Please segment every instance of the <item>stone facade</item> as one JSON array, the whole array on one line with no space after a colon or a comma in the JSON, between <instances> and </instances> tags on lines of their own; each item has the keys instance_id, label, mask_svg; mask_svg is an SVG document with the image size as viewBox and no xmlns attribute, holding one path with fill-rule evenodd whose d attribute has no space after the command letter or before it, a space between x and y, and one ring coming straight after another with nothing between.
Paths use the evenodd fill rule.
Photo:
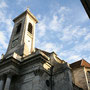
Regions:
<instances>
[{"instance_id":1,"label":"stone facade","mask_svg":"<svg viewBox=\"0 0 90 90\"><path fill-rule=\"evenodd\" d=\"M56 62L59 60L56 60L57 56L56 57L56 53L54 57L54 53L49 53L49 58L43 51L39 50L35 50L37 51L24 58L22 58L22 61L18 60L17 60L13 57L11 57L7 59L1 61L0 64L0 74L1 78L3 75L5 79L1 80L0 79L1 83L0 81L1 90L73 90L72 82L71 77L70 69L67 63L59 59L60 61L61 62ZM54 61L53 62L55 61L55 63L50 63L50 62ZM50 57L54 58L52 59L52 61ZM58 65L58 69L57 67Z\"/></svg>"}]
</instances>

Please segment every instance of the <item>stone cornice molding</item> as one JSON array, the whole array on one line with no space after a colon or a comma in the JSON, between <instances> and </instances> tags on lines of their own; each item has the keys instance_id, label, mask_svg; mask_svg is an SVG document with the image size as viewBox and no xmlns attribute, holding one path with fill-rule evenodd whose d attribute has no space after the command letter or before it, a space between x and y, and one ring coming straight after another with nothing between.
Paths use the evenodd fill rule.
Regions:
<instances>
[{"instance_id":1,"label":"stone cornice molding","mask_svg":"<svg viewBox=\"0 0 90 90\"><path fill-rule=\"evenodd\" d=\"M45 55L42 51L39 50L34 53L22 58L22 62L26 60L40 55L47 59L47 60L51 59L49 57Z\"/></svg>"},{"instance_id":2,"label":"stone cornice molding","mask_svg":"<svg viewBox=\"0 0 90 90\"><path fill-rule=\"evenodd\" d=\"M12 57L11 57L7 59L2 61L1 63L0 61L0 76L4 74L10 73L17 74L15 75L19 74L19 67L18 69L19 65L19 62L17 61Z\"/></svg>"},{"instance_id":3,"label":"stone cornice molding","mask_svg":"<svg viewBox=\"0 0 90 90\"><path fill-rule=\"evenodd\" d=\"M28 10L30 9L28 9L25 11L14 19L13 18L14 23L16 20L24 15L28 14L29 15L36 21L37 24L38 22L38 21L34 15Z\"/></svg>"}]
</instances>

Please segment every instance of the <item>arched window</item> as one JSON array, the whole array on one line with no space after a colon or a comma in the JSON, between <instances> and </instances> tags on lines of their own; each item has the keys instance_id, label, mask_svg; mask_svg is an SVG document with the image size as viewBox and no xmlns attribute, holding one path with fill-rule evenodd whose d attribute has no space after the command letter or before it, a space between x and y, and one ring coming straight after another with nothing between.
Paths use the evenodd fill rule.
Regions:
<instances>
[{"instance_id":1,"label":"arched window","mask_svg":"<svg viewBox=\"0 0 90 90\"><path fill-rule=\"evenodd\" d=\"M32 35L32 24L30 22L28 25L28 30Z\"/></svg>"},{"instance_id":2,"label":"arched window","mask_svg":"<svg viewBox=\"0 0 90 90\"><path fill-rule=\"evenodd\" d=\"M21 28L21 22L17 27L16 34L18 34L20 32Z\"/></svg>"}]
</instances>

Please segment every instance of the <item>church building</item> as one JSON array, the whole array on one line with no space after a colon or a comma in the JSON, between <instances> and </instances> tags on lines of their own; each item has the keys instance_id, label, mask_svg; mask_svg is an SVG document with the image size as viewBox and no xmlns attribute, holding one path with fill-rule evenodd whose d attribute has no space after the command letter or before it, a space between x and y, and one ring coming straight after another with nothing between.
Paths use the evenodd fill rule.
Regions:
<instances>
[{"instance_id":1,"label":"church building","mask_svg":"<svg viewBox=\"0 0 90 90\"><path fill-rule=\"evenodd\" d=\"M68 63L63 60L60 59L55 52L49 52L41 50L42 49L35 48L35 26L38 21L34 15L28 9L14 19L14 25L8 48L6 53L0 61L0 90L74 90L73 87L71 71L71 69ZM76 89L79 90L81 89Z\"/></svg>"}]
</instances>

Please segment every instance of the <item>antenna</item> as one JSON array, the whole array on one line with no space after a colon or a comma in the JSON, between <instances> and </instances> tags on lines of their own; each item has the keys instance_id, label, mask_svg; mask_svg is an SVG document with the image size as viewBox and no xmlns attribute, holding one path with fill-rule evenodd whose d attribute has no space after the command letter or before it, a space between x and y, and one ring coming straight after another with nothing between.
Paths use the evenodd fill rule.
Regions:
<instances>
[{"instance_id":1,"label":"antenna","mask_svg":"<svg viewBox=\"0 0 90 90\"><path fill-rule=\"evenodd\" d=\"M26 5L26 10L29 10L30 8L29 4L30 6L30 0L27 0Z\"/></svg>"}]
</instances>

